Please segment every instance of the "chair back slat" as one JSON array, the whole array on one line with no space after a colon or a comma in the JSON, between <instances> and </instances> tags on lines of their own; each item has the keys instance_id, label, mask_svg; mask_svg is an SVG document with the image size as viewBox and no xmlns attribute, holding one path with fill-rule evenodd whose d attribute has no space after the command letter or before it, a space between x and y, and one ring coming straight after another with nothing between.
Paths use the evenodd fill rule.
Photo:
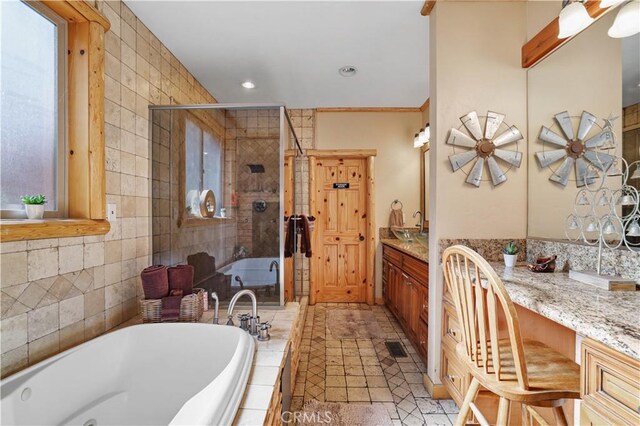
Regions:
<instances>
[{"instance_id":1,"label":"chair back slat","mask_svg":"<svg viewBox=\"0 0 640 426\"><path fill-rule=\"evenodd\" d=\"M523 347L518 318L513 304L501 280L490 265L476 252L465 246L457 245L446 249L443 254L443 267L446 283L453 297L462 330L462 337L468 361L488 375L494 375L497 381L513 380L513 373L521 389L528 390L528 379ZM503 340L501 350L498 323L499 316L504 316L508 333L507 348ZM511 374L505 379L506 371ZM511 355L505 358L505 354Z\"/></svg>"}]
</instances>

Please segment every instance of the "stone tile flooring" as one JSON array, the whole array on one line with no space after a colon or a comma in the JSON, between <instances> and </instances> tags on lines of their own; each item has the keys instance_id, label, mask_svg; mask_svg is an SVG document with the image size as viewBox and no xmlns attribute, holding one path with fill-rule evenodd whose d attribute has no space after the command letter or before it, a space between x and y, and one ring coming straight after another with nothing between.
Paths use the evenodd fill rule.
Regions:
<instances>
[{"instance_id":1,"label":"stone tile flooring","mask_svg":"<svg viewBox=\"0 0 640 426\"><path fill-rule=\"evenodd\" d=\"M425 370L424 365L393 315L386 307L361 304L346 304L329 303L309 306L301 346L301 359L295 385L291 411L299 411L308 400L354 403L383 403L395 425L453 425L458 409L452 400L433 400L423 385L422 374ZM327 320L331 312L343 309L372 311L379 326L379 337L368 339L336 339L331 333ZM386 340L401 341L408 355L406 358L395 358L390 355L385 344Z\"/></svg>"}]
</instances>

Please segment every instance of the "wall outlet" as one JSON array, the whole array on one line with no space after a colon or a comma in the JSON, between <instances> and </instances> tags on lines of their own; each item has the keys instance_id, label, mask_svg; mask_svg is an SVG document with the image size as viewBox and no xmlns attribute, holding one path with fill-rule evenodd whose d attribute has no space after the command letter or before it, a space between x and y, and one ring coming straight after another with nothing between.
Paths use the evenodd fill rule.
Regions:
<instances>
[{"instance_id":1,"label":"wall outlet","mask_svg":"<svg viewBox=\"0 0 640 426\"><path fill-rule=\"evenodd\" d=\"M107 204L107 220L111 222L116 221L116 204Z\"/></svg>"}]
</instances>

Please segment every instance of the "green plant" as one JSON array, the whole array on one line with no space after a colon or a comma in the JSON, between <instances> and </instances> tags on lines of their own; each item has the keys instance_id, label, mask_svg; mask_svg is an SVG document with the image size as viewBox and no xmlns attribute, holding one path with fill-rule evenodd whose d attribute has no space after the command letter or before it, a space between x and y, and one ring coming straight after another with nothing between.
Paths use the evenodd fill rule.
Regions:
<instances>
[{"instance_id":1,"label":"green plant","mask_svg":"<svg viewBox=\"0 0 640 426\"><path fill-rule=\"evenodd\" d=\"M42 205L46 203L47 202L44 195L42 194L39 194L35 195L25 195L21 197L23 204L34 205Z\"/></svg>"},{"instance_id":2,"label":"green plant","mask_svg":"<svg viewBox=\"0 0 640 426\"><path fill-rule=\"evenodd\" d=\"M517 246L513 240L512 240L507 243L503 249L503 253L507 255L513 255L517 254L519 250Z\"/></svg>"}]
</instances>

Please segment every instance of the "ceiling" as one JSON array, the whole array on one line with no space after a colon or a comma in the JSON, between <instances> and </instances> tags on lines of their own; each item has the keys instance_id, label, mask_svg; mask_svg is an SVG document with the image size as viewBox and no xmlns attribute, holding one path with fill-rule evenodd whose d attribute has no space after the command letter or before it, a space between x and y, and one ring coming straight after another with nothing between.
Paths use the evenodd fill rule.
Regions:
<instances>
[{"instance_id":1,"label":"ceiling","mask_svg":"<svg viewBox=\"0 0 640 426\"><path fill-rule=\"evenodd\" d=\"M419 14L424 1L254 1L142 1L124 0L132 10L219 102L281 102L292 108L319 107L419 107L428 97L428 18ZM351 64L359 69L354 77L341 77L337 69ZM246 80L254 81L256 88L248 90L239 85Z\"/></svg>"}]
</instances>

